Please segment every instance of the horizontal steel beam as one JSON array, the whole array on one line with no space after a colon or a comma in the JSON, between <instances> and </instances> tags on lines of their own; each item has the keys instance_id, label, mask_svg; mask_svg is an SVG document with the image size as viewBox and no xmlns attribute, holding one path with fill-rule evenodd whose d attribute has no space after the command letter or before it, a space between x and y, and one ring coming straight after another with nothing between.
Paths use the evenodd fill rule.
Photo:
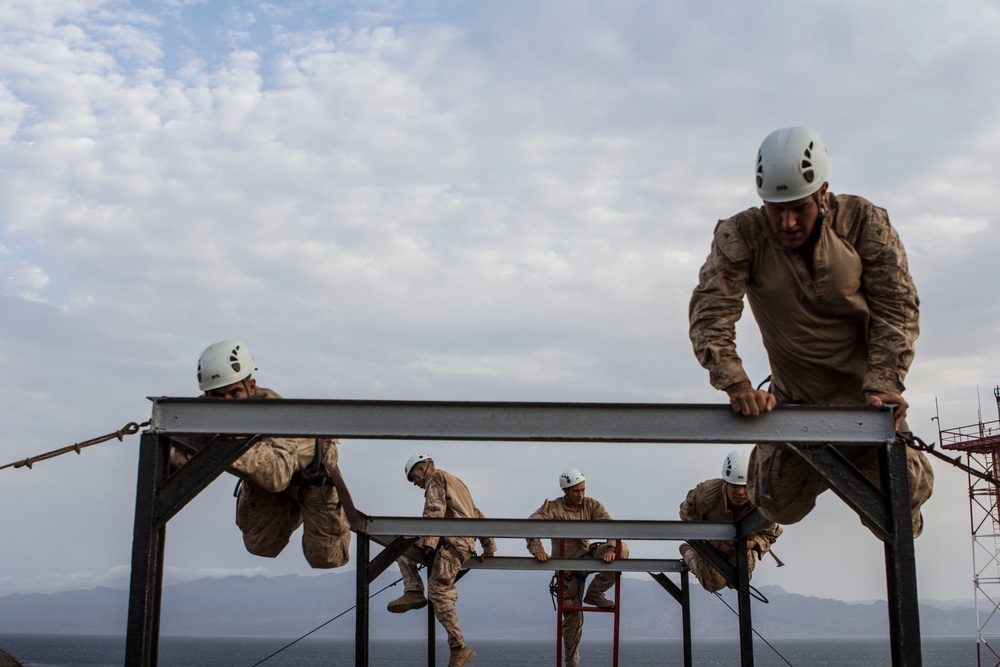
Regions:
<instances>
[{"instance_id":1,"label":"horizontal steel beam","mask_svg":"<svg viewBox=\"0 0 1000 667\"><path fill-rule=\"evenodd\" d=\"M728 405L706 404L545 403L318 400L311 399L249 400L198 399L159 397L150 399L153 403L150 431L163 434L264 435L292 437L335 437L355 439L425 439L429 440L696 443L714 443L885 444L894 438L891 408L862 406L782 406L756 419L737 416Z\"/></svg>"},{"instance_id":2,"label":"horizontal steel beam","mask_svg":"<svg viewBox=\"0 0 1000 667\"><path fill-rule=\"evenodd\" d=\"M685 566L681 559L617 559L611 563L606 563L600 559L572 558L553 558L542 563L531 557L505 557L495 556L481 561L474 556L463 564L463 569L488 570L536 570L559 571L578 571L597 572L601 571L622 572L681 572Z\"/></svg>"},{"instance_id":3,"label":"horizontal steel beam","mask_svg":"<svg viewBox=\"0 0 1000 667\"><path fill-rule=\"evenodd\" d=\"M600 521L571 520L438 518L366 517L366 532L378 541L392 540L390 536L411 535L446 537L538 538L545 539L572 538L654 540L706 540L731 541L737 538L734 523L628 520Z\"/></svg>"}]
</instances>

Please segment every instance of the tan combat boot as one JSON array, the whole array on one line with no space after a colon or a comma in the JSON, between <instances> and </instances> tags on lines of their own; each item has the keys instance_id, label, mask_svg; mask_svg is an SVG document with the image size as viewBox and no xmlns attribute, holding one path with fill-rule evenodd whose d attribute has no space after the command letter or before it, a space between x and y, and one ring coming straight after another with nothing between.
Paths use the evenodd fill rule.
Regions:
<instances>
[{"instance_id":1,"label":"tan combat boot","mask_svg":"<svg viewBox=\"0 0 1000 667\"><path fill-rule=\"evenodd\" d=\"M603 592L592 591L588 591L583 601L585 603L599 608L606 609L614 608L615 604L605 596Z\"/></svg>"},{"instance_id":2,"label":"tan combat boot","mask_svg":"<svg viewBox=\"0 0 1000 667\"><path fill-rule=\"evenodd\" d=\"M456 648L452 648L450 652L450 659L448 667L463 667L473 660L476 656L476 652L466 646Z\"/></svg>"},{"instance_id":3,"label":"tan combat boot","mask_svg":"<svg viewBox=\"0 0 1000 667\"><path fill-rule=\"evenodd\" d=\"M400 597L387 603L387 610L392 613L403 613L410 610L422 608L428 604L428 600L424 596L422 592L416 591L406 592Z\"/></svg>"}]
</instances>

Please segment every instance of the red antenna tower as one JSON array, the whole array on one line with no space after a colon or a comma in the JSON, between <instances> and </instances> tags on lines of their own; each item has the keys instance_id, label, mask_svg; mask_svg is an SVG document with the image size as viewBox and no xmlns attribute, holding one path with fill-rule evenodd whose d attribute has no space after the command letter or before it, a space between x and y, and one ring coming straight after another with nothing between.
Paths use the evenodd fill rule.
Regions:
<instances>
[{"instance_id":1,"label":"red antenna tower","mask_svg":"<svg viewBox=\"0 0 1000 667\"><path fill-rule=\"evenodd\" d=\"M1000 486L969 473L970 518L973 553L973 573L977 626L977 665L1000 666ZM935 417L939 427L939 441L943 449L964 452L969 469L1000 479L1000 421L983 422L980 410L978 423L951 429L941 429L940 417ZM993 390L1000 417L1000 385Z\"/></svg>"}]
</instances>

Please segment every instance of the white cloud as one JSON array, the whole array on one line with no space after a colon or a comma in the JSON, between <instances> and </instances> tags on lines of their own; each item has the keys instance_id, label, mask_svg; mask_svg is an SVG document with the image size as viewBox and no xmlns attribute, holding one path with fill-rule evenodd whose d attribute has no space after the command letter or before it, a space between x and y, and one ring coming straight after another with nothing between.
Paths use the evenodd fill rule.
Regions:
<instances>
[{"instance_id":1,"label":"white cloud","mask_svg":"<svg viewBox=\"0 0 1000 667\"><path fill-rule=\"evenodd\" d=\"M193 361L206 343L230 336L246 339L261 363L262 382L292 396L537 400L718 400L686 341L686 306L716 220L756 203L749 174L760 138L777 126L804 123L819 129L834 157L833 191L859 193L888 208L907 245L924 306L923 332L910 384L914 412L924 421L929 397L989 382L999 318L990 277L999 235L991 224L999 125L993 113L1000 81L984 64L997 61L998 11L989 3L969 0L920 8L853 2L820 5L804 17L792 2L683 8L667 3L482 3L396 3L226 5L212 3L24 2L0 5L0 282L5 315L0 321L3 446L12 459L109 430L148 412L147 395L193 393ZM58 500L86 483L75 466L91 466L108 490L91 499L95 513L124 518L101 545L88 544L94 572L127 561L134 446L82 456L0 486L0 496L37 486L36 497L53 499L52 521L73 521ZM681 493L702 476L701 451L681 446L623 458L608 496L616 515L673 516ZM233 531L228 490L176 530L183 571L256 571ZM8 516L0 530L24 535L17 545L4 544L0 559L27 583L81 568L31 546L51 543L35 522ZM364 499L388 512L413 504L405 488L379 486L385 459L353 444L353 471L382 493ZM749 317L739 327L741 350L756 377L767 373ZM824 529L821 520L795 527L797 550L808 560ZM212 553L182 549L203 531L227 536ZM301 555L290 547L270 572L304 571ZM503 484L496 484L491 514L508 512ZM526 481L539 501L549 488L540 472ZM600 466L605 450L586 448L571 453ZM548 451L541 464L558 469L566 449ZM947 527L930 524L927 540L945 542ZM932 598L955 579L921 583ZM964 499L934 498L960 514ZM843 594L860 600L860 584L844 583Z\"/></svg>"},{"instance_id":2,"label":"white cloud","mask_svg":"<svg viewBox=\"0 0 1000 667\"><path fill-rule=\"evenodd\" d=\"M0 291L8 295L34 301L41 300L40 295L49 282L49 277L41 268L25 264L21 262L0 262Z\"/></svg>"}]
</instances>

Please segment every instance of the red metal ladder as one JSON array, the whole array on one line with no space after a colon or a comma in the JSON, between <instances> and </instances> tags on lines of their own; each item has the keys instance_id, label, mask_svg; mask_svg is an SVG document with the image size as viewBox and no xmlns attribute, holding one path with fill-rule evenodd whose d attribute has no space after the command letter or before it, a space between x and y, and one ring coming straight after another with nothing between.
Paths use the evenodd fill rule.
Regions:
<instances>
[{"instance_id":1,"label":"red metal ladder","mask_svg":"<svg viewBox=\"0 0 1000 667\"><path fill-rule=\"evenodd\" d=\"M557 616L556 667L563 667L563 618L565 613L572 612L590 613L595 612L613 614L613 644L612 667L618 667L619 648L620 612L620 586L621 572L614 572L614 607L610 609L580 605L564 605L564 599L565 573L557 570L556 575L558 583L557 598ZM621 541L617 539L615 549L616 560L621 557ZM559 549L561 558L565 558L565 540L561 539ZM580 592L581 600L585 596L586 586L585 580L580 583Z\"/></svg>"}]
</instances>

